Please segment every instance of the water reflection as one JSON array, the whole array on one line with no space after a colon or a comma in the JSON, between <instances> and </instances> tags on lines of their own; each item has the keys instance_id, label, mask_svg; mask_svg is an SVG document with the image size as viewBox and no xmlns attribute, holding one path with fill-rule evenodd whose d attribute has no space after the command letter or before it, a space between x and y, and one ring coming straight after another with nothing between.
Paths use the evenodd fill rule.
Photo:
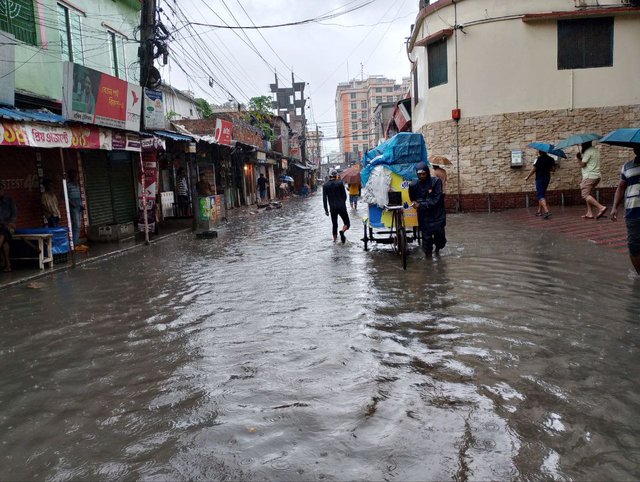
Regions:
<instances>
[{"instance_id":1,"label":"water reflection","mask_svg":"<svg viewBox=\"0 0 640 482\"><path fill-rule=\"evenodd\" d=\"M383 246L363 252L356 221L345 245L331 243L330 227L318 197L292 202L281 210L240 216L220 230L217 240L194 240L189 234L94 265L45 279L43 290L12 289L3 292L0 320L4 335L0 342L0 441L3 450L0 479L273 479L403 480L446 479L627 479L636 475L638 460L638 340L640 283L625 278L627 259L603 254L601 248L569 242L552 234L519 230L495 216L450 216L448 228L449 245L439 259L427 260L414 246L406 273L397 257Z\"/></svg>"}]
</instances>

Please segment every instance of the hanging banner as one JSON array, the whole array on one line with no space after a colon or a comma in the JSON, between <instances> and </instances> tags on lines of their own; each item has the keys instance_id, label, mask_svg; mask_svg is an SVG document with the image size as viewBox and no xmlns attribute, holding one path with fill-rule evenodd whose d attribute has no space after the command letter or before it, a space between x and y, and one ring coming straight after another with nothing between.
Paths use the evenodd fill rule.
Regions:
<instances>
[{"instance_id":1,"label":"hanging banner","mask_svg":"<svg viewBox=\"0 0 640 482\"><path fill-rule=\"evenodd\" d=\"M141 155L142 157L141 168L144 172L139 176L138 183L138 221L139 231L144 232L145 228L144 215L144 200L146 199L147 220L149 233L155 231L156 211L156 201L158 177L157 151L143 151ZM142 181L144 178L144 186Z\"/></svg>"},{"instance_id":2,"label":"hanging banner","mask_svg":"<svg viewBox=\"0 0 640 482\"><path fill-rule=\"evenodd\" d=\"M63 71L63 93L62 114L66 119L108 127L136 131L140 131L142 96L142 87L89 68L69 62L64 62Z\"/></svg>"},{"instance_id":3,"label":"hanging banner","mask_svg":"<svg viewBox=\"0 0 640 482\"><path fill-rule=\"evenodd\" d=\"M141 138L141 146L142 150L161 150L166 151L166 144L165 140L154 136L155 137L145 138Z\"/></svg>"},{"instance_id":4,"label":"hanging banner","mask_svg":"<svg viewBox=\"0 0 640 482\"><path fill-rule=\"evenodd\" d=\"M163 94L161 91L157 91L146 88L144 90L144 128L148 130L159 129L165 130L166 126L163 98Z\"/></svg>"}]
</instances>

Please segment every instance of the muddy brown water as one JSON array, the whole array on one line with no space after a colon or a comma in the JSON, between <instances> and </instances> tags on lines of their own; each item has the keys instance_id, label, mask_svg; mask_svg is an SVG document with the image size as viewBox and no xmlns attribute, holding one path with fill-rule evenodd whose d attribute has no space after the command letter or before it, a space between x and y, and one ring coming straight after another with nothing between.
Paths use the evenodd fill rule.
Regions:
<instances>
[{"instance_id":1,"label":"muddy brown water","mask_svg":"<svg viewBox=\"0 0 640 482\"><path fill-rule=\"evenodd\" d=\"M449 244L440 259L428 263L414 246L406 273L385 246L362 251L360 223L355 219L346 245L333 245L319 195L256 215L242 214L220 230L218 240L195 240L189 233L110 259L43 279L39 291L22 286L0 291L0 480L193 480L197 479L286 480L614 480L638 478L640 458L640 393L637 374L639 363L640 282L629 275L628 260L620 254L516 225L497 215L458 215L448 217Z\"/></svg>"}]
</instances>

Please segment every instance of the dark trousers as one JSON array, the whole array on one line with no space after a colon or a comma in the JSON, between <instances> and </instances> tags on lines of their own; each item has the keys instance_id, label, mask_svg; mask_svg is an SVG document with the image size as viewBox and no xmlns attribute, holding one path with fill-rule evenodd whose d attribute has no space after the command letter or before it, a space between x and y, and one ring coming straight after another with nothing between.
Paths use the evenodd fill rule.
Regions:
<instances>
[{"instance_id":1,"label":"dark trousers","mask_svg":"<svg viewBox=\"0 0 640 482\"><path fill-rule=\"evenodd\" d=\"M332 224L332 234L335 238L338 233L338 216L340 216L345 226L350 227L350 221L346 206L342 206L342 207L335 210L331 210L330 213Z\"/></svg>"},{"instance_id":2,"label":"dark trousers","mask_svg":"<svg viewBox=\"0 0 640 482\"><path fill-rule=\"evenodd\" d=\"M49 216L47 219L47 223L49 228L52 228L60 226L59 225L60 218L57 216Z\"/></svg>"},{"instance_id":3,"label":"dark trousers","mask_svg":"<svg viewBox=\"0 0 640 482\"><path fill-rule=\"evenodd\" d=\"M424 251L427 255L431 254L433 250L433 246L435 245L436 250L442 249L446 244L445 228L444 224L436 227L432 226L428 226L421 229L422 238L422 246Z\"/></svg>"}]
</instances>

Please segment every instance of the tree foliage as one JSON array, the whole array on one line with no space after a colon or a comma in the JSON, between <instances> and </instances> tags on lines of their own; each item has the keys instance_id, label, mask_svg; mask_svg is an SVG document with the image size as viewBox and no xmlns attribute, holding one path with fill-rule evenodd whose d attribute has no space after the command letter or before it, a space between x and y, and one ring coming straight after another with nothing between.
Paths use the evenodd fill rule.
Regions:
<instances>
[{"instance_id":1,"label":"tree foliage","mask_svg":"<svg viewBox=\"0 0 640 482\"><path fill-rule=\"evenodd\" d=\"M273 114L272 113L272 99L268 96L257 96L250 99L248 106L247 120L254 126L259 128L264 132L266 140L273 141L274 139L274 134L271 122Z\"/></svg>"},{"instance_id":2,"label":"tree foliage","mask_svg":"<svg viewBox=\"0 0 640 482\"><path fill-rule=\"evenodd\" d=\"M213 114L213 112L211 106L205 99L201 98L197 98L196 100L195 98L196 103L200 109L204 118L210 118Z\"/></svg>"}]
</instances>

